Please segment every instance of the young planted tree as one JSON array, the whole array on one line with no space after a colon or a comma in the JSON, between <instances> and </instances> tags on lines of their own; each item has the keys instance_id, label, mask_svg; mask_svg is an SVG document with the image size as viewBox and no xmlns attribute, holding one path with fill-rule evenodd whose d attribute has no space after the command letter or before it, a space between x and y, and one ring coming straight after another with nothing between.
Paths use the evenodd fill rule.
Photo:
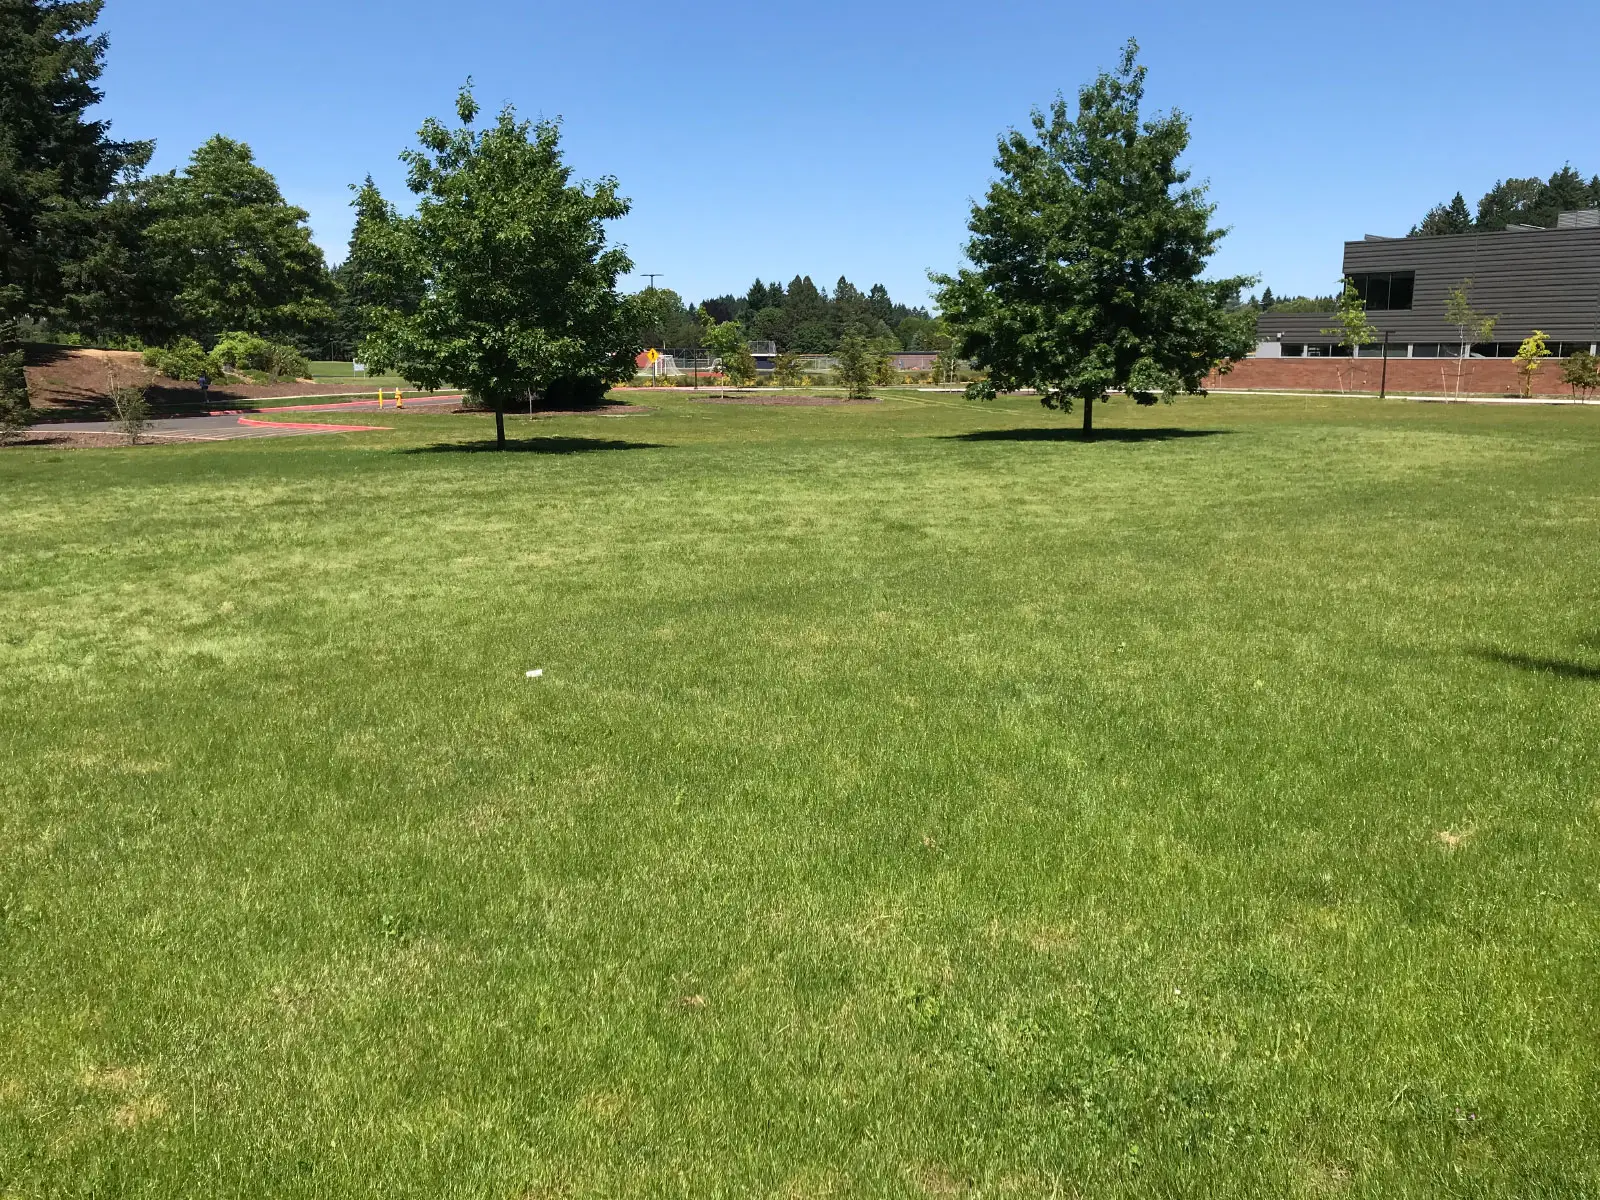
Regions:
<instances>
[{"instance_id":1,"label":"young planted tree","mask_svg":"<svg viewBox=\"0 0 1600 1200\"><path fill-rule=\"evenodd\" d=\"M497 447L505 447L504 411L508 403L577 378L608 384L631 378L641 345L639 313L618 293L617 278L633 267L624 250L606 247L605 222L621 218L630 208L608 176L594 185L574 184L560 152L558 123L518 121L508 106L488 129L472 128L479 110L467 83L457 99L458 130L430 118L418 133L422 148L407 151L408 185L418 198L415 215L402 218L386 205L382 219L371 220L360 247L379 300L364 314L372 329L362 352L379 369L396 369L423 388L458 385L489 403L495 411Z\"/></svg>"},{"instance_id":2,"label":"young planted tree","mask_svg":"<svg viewBox=\"0 0 1600 1200\"><path fill-rule=\"evenodd\" d=\"M1569 355L1563 363L1561 373L1562 381L1570 386L1575 394L1587 400L1597 388L1600 388L1600 361L1588 351L1578 350Z\"/></svg>"},{"instance_id":3,"label":"young planted tree","mask_svg":"<svg viewBox=\"0 0 1600 1200\"><path fill-rule=\"evenodd\" d=\"M1541 330L1534 330L1520 345L1515 357L1515 363L1519 378L1521 395L1525 398L1531 397L1534 377L1543 364L1542 360L1550 356L1546 335Z\"/></svg>"},{"instance_id":4,"label":"young planted tree","mask_svg":"<svg viewBox=\"0 0 1600 1200\"><path fill-rule=\"evenodd\" d=\"M837 374L850 399L871 399L873 387L879 378L879 363L881 356L877 348L859 333L849 333L842 339L836 351L838 363Z\"/></svg>"},{"instance_id":5,"label":"young planted tree","mask_svg":"<svg viewBox=\"0 0 1600 1200\"><path fill-rule=\"evenodd\" d=\"M803 366L799 357L791 352L782 352L774 359L774 372L775 382L781 387L787 388L800 386L805 378Z\"/></svg>"},{"instance_id":6,"label":"young planted tree","mask_svg":"<svg viewBox=\"0 0 1600 1200\"><path fill-rule=\"evenodd\" d=\"M1448 291L1446 305L1446 321L1458 329L1458 363L1456 397L1460 396L1466 363L1473 343L1491 341L1499 318L1499 314L1489 315L1478 312L1471 305L1470 295L1473 281L1468 277Z\"/></svg>"},{"instance_id":7,"label":"young planted tree","mask_svg":"<svg viewBox=\"0 0 1600 1200\"><path fill-rule=\"evenodd\" d=\"M746 386L755 379L757 372L753 356L739 324L735 321L726 321L718 323L708 323L704 337L704 345L720 358L722 373L728 381L737 387Z\"/></svg>"},{"instance_id":8,"label":"young planted tree","mask_svg":"<svg viewBox=\"0 0 1600 1200\"><path fill-rule=\"evenodd\" d=\"M1361 347L1377 341L1379 332L1367 317L1364 301L1352 280L1347 277L1343 280L1343 288L1336 309L1337 323L1334 327L1321 329L1321 334L1337 336L1341 345L1348 348L1353 359L1359 356ZM1353 386L1354 366L1352 362L1350 375Z\"/></svg>"},{"instance_id":9,"label":"young planted tree","mask_svg":"<svg viewBox=\"0 0 1600 1200\"><path fill-rule=\"evenodd\" d=\"M971 214L966 252L974 267L950 276L933 275L944 317L957 331L960 355L989 370L989 381L972 395L1033 386L1047 407L1069 410L1081 402L1085 436L1093 436L1093 402L1120 388L1144 404L1180 392L1196 393L1211 370L1247 354L1255 345L1254 314L1230 310L1249 276L1207 281L1200 278L1225 231L1211 226L1214 209L1177 163L1189 142L1188 120L1176 110L1142 122L1140 113L1146 70L1137 64L1137 44L1129 40L1116 73L1104 73L1079 93L1076 121L1059 95L1048 112L1033 111L1033 137L1014 130L1000 140L996 163L1002 174Z\"/></svg>"}]
</instances>

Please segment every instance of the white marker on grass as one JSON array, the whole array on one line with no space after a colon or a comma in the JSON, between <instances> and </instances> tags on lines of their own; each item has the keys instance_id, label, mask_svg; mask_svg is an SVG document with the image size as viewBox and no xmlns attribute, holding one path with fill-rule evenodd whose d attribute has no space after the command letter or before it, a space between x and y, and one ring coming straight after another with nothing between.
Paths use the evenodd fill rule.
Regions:
<instances>
[{"instance_id":1,"label":"white marker on grass","mask_svg":"<svg viewBox=\"0 0 1600 1200\"><path fill-rule=\"evenodd\" d=\"M541 677L543 673L543 669L534 669L526 671L526 678L537 678Z\"/></svg>"}]
</instances>

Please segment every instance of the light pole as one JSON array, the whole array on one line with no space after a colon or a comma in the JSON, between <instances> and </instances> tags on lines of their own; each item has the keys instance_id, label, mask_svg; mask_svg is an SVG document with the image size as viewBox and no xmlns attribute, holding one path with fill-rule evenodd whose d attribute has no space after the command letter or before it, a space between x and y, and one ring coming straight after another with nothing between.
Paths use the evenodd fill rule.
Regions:
<instances>
[{"instance_id":1,"label":"light pole","mask_svg":"<svg viewBox=\"0 0 1600 1200\"><path fill-rule=\"evenodd\" d=\"M1387 366L1389 354L1389 346L1391 331L1385 329L1383 333L1382 366L1379 400L1386 399Z\"/></svg>"}]
</instances>

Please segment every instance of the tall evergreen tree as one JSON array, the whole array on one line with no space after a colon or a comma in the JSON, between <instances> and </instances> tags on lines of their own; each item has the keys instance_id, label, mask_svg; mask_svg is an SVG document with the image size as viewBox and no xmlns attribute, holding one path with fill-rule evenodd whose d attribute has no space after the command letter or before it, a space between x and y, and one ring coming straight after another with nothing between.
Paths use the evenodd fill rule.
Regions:
<instances>
[{"instance_id":1,"label":"tall evergreen tree","mask_svg":"<svg viewBox=\"0 0 1600 1200\"><path fill-rule=\"evenodd\" d=\"M1462 193L1458 191L1448 205L1437 205L1426 214L1422 222L1411 230L1410 236L1438 236L1472 232L1473 222Z\"/></svg>"},{"instance_id":2,"label":"tall evergreen tree","mask_svg":"<svg viewBox=\"0 0 1600 1200\"><path fill-rule=\"evenodd\" d=\"M96 83L102 72L107 37L88 33L102 10L101 0L5 0L0 5L0 318L48 314L78 282L73 269L91 253L99 209L121 172L141 170L153 150L152 142L114 142L107 122L87 119L86 111L103 97Z\"/></svg>"},{"instance_id":3,"label":"tall evergreen tree","mask_svg":"<svg viewBox=\"0 0 1600 1200\"><path fill-rule=\"evenodd\" d=\"M336 290L336 332L344 346L354 354L373 329L375 309L388 309L406 313L414 312L424 297L413 281L392 278L384 273L382 262L374 259L373 247L382 246L395 216L368 174L351 201L356 217L345 260L331 272Z\"/></svg>"}]
</instances>

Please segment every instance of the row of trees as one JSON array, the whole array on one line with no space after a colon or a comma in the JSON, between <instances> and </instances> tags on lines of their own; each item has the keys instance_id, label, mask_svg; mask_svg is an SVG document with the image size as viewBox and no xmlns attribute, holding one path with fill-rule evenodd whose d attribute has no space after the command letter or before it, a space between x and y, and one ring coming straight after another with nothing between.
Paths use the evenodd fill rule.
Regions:
<instances>
[{"instance_id":1,"label":"row of trees","mask_svg":"<svg viewBox=\"0 0 1600 1200\"><path fill-rule=\"evenodd\" d=\"M650 317L643 332L647 344L660 348L701 346L697 339L706 317L719 324L736 323L746 340L773 341L779 352L834 353L849 336L888 343L901 350L937 352L950 346L950 334L945 325L925 309L894 302L883 284L875 284L865 293L841 276L831 292L816 285L809 276L797 276L786 286L779 282L765 283L758 278L742 297L729 294L690 304L670 288L647 289L645 300Z\"/></svg>"},{"instance_id":2,"label":"row of trees","mask_svg":"<svg viewBox=\"0 0 1600 1200\"><path fill-rule=\"evenodd\" d=\"M1470 209L1462 193L1458 192L1449 202L1435 205L1410 232L1409 236L1432 236L1505 230L1511 223L1554 228L1558 213L1600 207L1600 174L1586 180L1567 163L1545 180L1535 177L1501 179L1478 200L1475 210Z\"/></svg>"},{"instance_id":3,"label":"row of trees","mask_svg":"<svg viewBox=\"0 0 1600 1200\"><path fill-rule=\"evenodd\" d=\"M306 344L326 334L335 318L337 288L309 231L306 210L287 204L271 174L254 162L249 146L218 135L197 149L183 170L147 176L153 142L115 140L107 123L87 115L102 96L97 83L103 69L107 38L90 32L101 11L101 0L18 0L0 8L0 323L39 325L101 344L165 344L185 337L212 344L228 330Z\"/></svg>"},{"instance_id":4,"label":"row of trees","mask_svg":"<svg viewBox=\"0 0 1600 1200\"><path fill-rule=\"evenodd\" d=\"M223 333L303 339L330 331L356 342L374 368L396 370L423 386L462 386L493 405L504 444L503 408L531 393L592 397L633 373L635 356L652 334L667 345L686 334L748 357L747 338L773 339L785 351L835 351L852 392L870 387L888 346L941 350L974 360L989 376L971 395L1034 387L1048 407L1081 407L1087 433L1095 401L1119 389L1145 403L1199 389L1207 374L1254 346L1253 312L1238 299L1253 279L1203 277L1224 231L1212 226L1213 207L1177 164L1190 138L1181 112L1141 116L1144 76L1130 40L1119 68L1080 90L1075 120L1062 99L999 142L999 177L970 215L969 269L935 277L942 318L893 302L881 285L864 293L842 278L829 296L806 277L689 307L665 289L625 296L617 284L632 262L607 240L606 225L629 211L614 179L574 184L561 155L557 123L520 121L509 107L482 129L469 81L458 98L455 128L430 118L419 132L419 146L402 154L415 204L406 216L367 181L354 197L357 219L346 262L329 273L299 209L289 205L245 145L218 136L200 148L183 171L145 178L149 143L115 143L104 124L85 120L106 42L85 33L99 13L99 0L21 0L5 6L3 107L23 113L24 136L0 140L0 214L6 223L0 317L41 316L97 335L215 342Z\"/></svg>"}]
</instances>

